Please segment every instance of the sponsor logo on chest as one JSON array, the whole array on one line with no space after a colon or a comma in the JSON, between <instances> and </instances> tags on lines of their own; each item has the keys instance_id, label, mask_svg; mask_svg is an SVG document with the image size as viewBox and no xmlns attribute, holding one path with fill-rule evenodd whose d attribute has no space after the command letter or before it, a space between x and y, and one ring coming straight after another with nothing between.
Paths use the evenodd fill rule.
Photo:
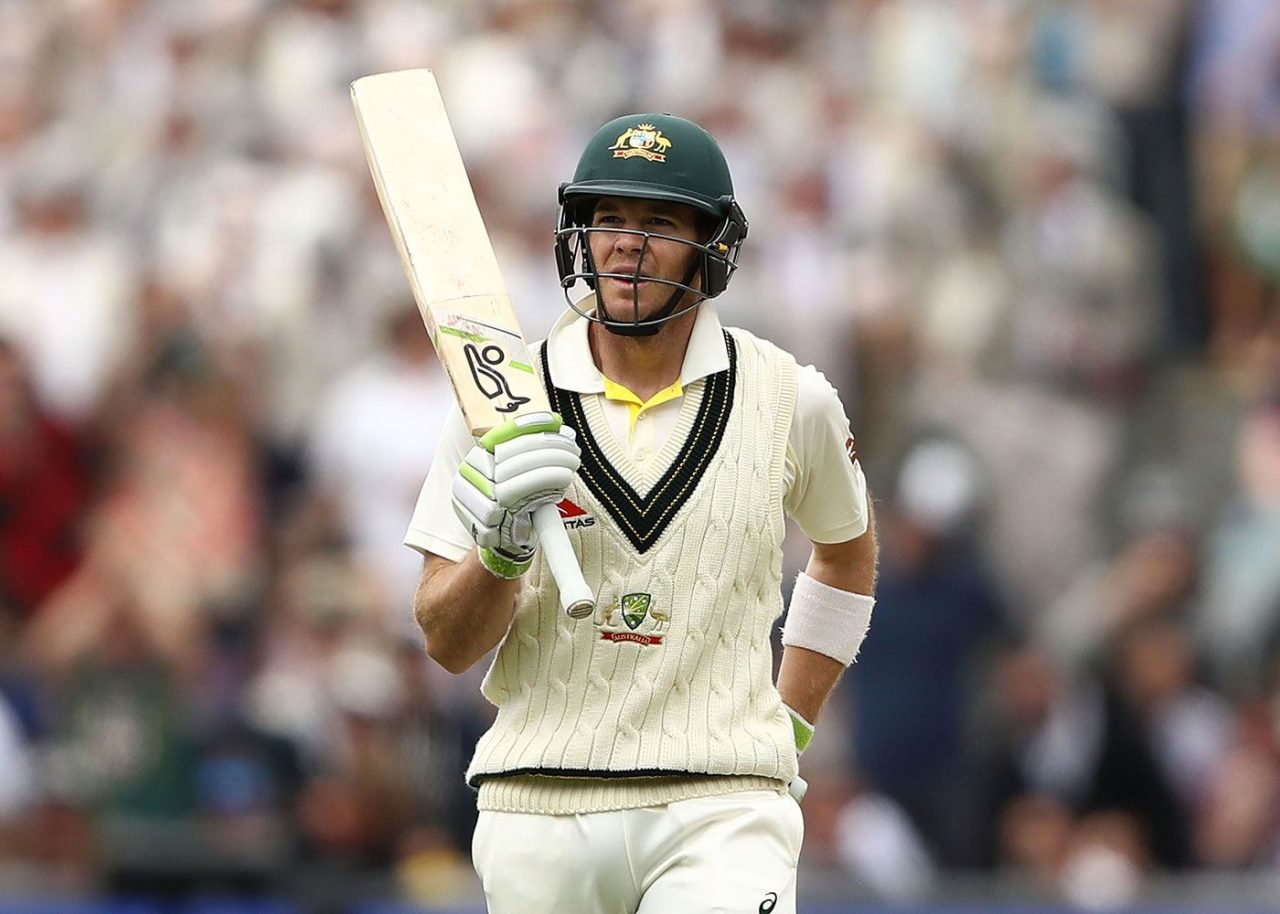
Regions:
<instances>
[{"instance_id":1,"label":"sponsor logo on chest","mask_svg":"<svg viewBox=\"0 0 1280 914\"><path fill-rule=\"evenodd\" d=\"M559 515L567 529L580 529L592 527L596 524L596 518L590 514L586 510L566 497L557 504Z\"/></svg>"}]
</instances>

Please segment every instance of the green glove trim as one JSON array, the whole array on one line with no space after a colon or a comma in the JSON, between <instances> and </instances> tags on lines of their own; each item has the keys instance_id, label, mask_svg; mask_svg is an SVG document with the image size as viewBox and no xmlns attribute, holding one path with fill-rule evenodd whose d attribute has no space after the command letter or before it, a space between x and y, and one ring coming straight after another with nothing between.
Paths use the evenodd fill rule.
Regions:
<instances>
[{"instance_id":1,"label":"green glove trim","mask_svg":"<svg viewBox=\"0 0 1280 914\"><path fill-rule=\"evenodd\" d=\"M480 561L489 572L495 576L506 580L513 580L518 578L526 572L532 563L532 553L526 558L511 558L489 548L481 547L479 551Z\"/></svg>"},{"instance_id":2,"label":"green glove trim","mask_svg":"<svg viewBox=\"0 0 1280 914\"><path fill-rule=\"evenodd\" d=\"M814 726L795 711L784 704L792 723L793 735L798 754L803 753L811 741L815 730Z\"/></svg>"},{"instance_id":3,"label":"green glove trim","mask_svg":"<svg viewBox=\"0 0 1280 914\"><path fill-rule=\"evenodd\" d=\"M525 434L544 432L558 432L563 424L563 420L558 414L548 413L549 419L544 420L532 421L526 416L522 422L515 420L510 420L492 429L478 440L479 444L492 454L497 446Z\"/></svg>"},{"instance_id":4,"label":"green glove trim","mask_svg":"<svg viewBox=\"0 0 1280 914\"><path fill-rule=\"evenodd\" d=\"M488 498L494 499L495 495L493 487L489 480L479 471L469 464L464 462L459 467L459 473L464 479Z\"/></svg>"}]
</instances>

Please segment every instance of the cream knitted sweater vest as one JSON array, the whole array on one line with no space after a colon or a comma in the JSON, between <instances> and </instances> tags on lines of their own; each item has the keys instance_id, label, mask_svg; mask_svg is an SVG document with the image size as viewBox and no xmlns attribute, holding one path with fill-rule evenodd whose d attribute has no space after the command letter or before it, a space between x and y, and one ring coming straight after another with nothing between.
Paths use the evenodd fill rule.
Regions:
<instances>
[{"instance_id":1,"label":"cream knitted sweater vest","mask_svg":"<svg viewBox=\"0 0 1280 914\"><path fill-rule=\"evenodd\" d=\"M467 772L468 781L491 790L513 775L590 778L597 809L641 804L655 794L634 789L651 778L690 782L689 775L738 776L746 786L774 785L792 780L797 766L791 725L772 681L771 629L782 610L783 465L796 395L796 363L786 352L742 330L725 333L732 367L688 388L676 430L647 470L632 463L610 433L596 399L554 390L552 403L579 432L585 462L562 507L586 579L598 592L594 618L570 621L558 606L554 583L540 559L531 568L512 624L483 683L482 692L498 709L495 723L481 739Z\"/></svg>"}]
</instances>

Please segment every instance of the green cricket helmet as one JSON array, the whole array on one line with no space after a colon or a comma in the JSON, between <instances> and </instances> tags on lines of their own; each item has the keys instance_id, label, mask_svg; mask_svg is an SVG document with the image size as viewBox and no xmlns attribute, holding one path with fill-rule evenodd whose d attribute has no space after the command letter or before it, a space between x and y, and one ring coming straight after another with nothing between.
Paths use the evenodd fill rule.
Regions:
<instances>
[{"instance_id":1,"label":"green cricket helmet","mask_svg":"<svg viewBox=\"0 0 1280 914\"><path fill-rule=\"evenodd\" d=\"M622 274L600 273L592 257L587 237L594 232L627 232L648 239L669 237L650 232L592 227L595 202L606 196L668 201L687 205L705 217L708 229L701 244L673 238L698 250L683 281L652 280L672 287L671 297L659 314L641 322L637 291L635 320L623 320L614 315L581 313L620 334L649 335L657 332L662 324L697 307L701 300L721 294L736 268L740 246L748 231L747 221L735 199L727 161L714 138L694 122L668 114L644 113L615 118L599 129L585 147L572 180L559 188L560 217L556 235L556 259L562 287L572 307L570 289L579 278L594 290L602 276L631 280L641 279L639 272ZM676 310L687 292L693 301ZM700 272L702 279L700 288L692 285Z\"/></svg>"}]
</instances>

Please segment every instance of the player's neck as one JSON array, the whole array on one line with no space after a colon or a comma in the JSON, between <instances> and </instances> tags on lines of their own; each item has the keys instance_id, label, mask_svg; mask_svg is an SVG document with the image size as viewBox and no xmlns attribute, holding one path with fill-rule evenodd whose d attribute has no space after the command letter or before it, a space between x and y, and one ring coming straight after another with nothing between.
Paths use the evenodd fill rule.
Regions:
<instances>
[{"instance_id":1,"label":"player's neck","mask_svg":"<svg viewBox=\"0 0 1280 914\"><path fill-rule=\"evenodd\" d=\"M589 328L589 337L592 354L597 368L610 380L625 387L644 401L669 386L679 378L695 319L694 311L666 323L654 336L631 337L612 333L600 324L592 323Z\"/></svg>"}]
</instances>

